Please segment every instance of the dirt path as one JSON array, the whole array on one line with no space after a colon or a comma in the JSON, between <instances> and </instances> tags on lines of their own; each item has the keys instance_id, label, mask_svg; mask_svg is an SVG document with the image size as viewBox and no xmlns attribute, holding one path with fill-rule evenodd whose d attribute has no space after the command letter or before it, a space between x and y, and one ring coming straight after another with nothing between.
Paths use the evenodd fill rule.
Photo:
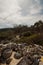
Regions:
<instances>
[{"instance_id":1,"label":"dirt path","mask_svg":"<svg viewBox=\"0 0 43 65\"><path fill-rule=\"evenodd\" d=\"M16 60L18 59L14 59L14 51L11 57L13 59L10 64L11 65L15 65L22 59Z\"/></svg>"}]
</instances>

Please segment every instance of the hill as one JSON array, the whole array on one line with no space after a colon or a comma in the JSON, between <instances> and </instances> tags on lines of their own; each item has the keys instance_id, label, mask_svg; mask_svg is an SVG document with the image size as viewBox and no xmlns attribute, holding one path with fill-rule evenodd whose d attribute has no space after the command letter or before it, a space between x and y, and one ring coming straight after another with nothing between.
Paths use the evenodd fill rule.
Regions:
<instances>
[{"instance_id":1,"label":"hill","mask_svg":"<svg viewBox=\"0 0 43 65\"><path fill-rule=\"evenodd\" d=\"M19 43L25 42L31 44L29 43L42 44L43 46L43 21L39 20L38 22L34 23L34 25L32 25L29 27L26 25L20 25L16 27L12 28L10 28L0 29L0 43L2 43L3 41L3 44L6 40L6 42L10 41L14 42ZM18 38L19 38L19 39L18 40Z\"/></svg>"}]
</instances>

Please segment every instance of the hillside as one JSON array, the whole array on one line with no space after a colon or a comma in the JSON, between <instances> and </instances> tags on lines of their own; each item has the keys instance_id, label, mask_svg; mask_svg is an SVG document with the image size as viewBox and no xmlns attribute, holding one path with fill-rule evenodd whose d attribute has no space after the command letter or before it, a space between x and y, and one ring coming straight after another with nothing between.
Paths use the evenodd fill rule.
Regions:
<instances>
[{"instance_id":1,"label":"hillside","mask_svg":"<svg viewBox=\"0 0 43 65\"><path fill-rule=\"evenodd\" d=\"M29 28L27 25L20 25L16 27L12 28L10 28L0 29L0 42L2 43L3 42L4 44L5 40L7 42L12 41L18 43L27 42L25 43L35 43L42 44L43 42L43 21L40 20L37 22L33 25L32 24ZM20 38L19 40L17 39ZM30 41L31 39L31 42Z\"/></svg>"},{"instance_id":2,"label":"hillside","mask_svg":"<svg viewBox=\"0 0 43 65\"><path fill-rule=\"evenodd\" d=\"M25 25L24 27L24 25L20 25L16 27L12 28L10 28L0 29L0 65L36 65L34 64L39 65L43 65L43 20L42 22L41 20L37 22L33 25L29 27Z\"/></svg>"}]
</instances>

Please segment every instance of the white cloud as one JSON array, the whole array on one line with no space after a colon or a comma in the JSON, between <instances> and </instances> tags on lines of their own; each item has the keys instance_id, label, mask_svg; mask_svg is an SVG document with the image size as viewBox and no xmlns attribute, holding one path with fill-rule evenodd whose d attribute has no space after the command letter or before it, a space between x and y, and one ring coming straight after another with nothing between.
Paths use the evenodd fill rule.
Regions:
<instances>
[{"instance_id":1,"label":"white cloud","mask_svg":"<svg viewBox=\"0 0 43 65\"><path fill-rule=\"evenodd\" d=\"M0 12L1 10L0 15L1 13L0 18L2 14L2 18L4 16L5 17L9 15L10 14L14 13L14 15L19 11L20 7L19 8L18 4L16 0L4 0L2 1L0 0L1 1L0 4L1 2L0 7Z\"/></svg>"},{"instance_id":2,"label":"white cloud","mask_svg":"<svg viewBox=\"0 0 43 65\"><path fill-rule=\"evenodd\" d=\"M41 15L40 13L42 9L43 11L43 5L39 4L41 3L39 2L43 0L0 0L0 27L12 27L14 23L15 24L26 24L30 25L34 23L36 21L40 19L42 19L43 21L43 14Z\"/></svg>"}]
</instances>

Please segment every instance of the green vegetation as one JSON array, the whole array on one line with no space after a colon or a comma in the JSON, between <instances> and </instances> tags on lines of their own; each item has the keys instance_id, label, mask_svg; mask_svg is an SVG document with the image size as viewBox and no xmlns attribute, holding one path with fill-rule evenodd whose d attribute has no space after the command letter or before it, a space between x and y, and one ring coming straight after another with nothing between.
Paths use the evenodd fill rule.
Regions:
<instances>
[{"instance_id":1,"label":"green vegetation","mask_svg":"<svg viewBox=\"0 0 43 65\"><path fill-rule=\"evenodd\" d=\"M23 37L19 40L16 40L17 43L22 43L20 42L31 44L39 44L43 45L43 35L42 34L38 35L40 34L34 34L32 35L27 37Z\"/></svg>"},{"instance_id":2,"label":"green vegetation","mask_svg":"<svg viewBox=\"0 0 43 65\"><path fill-rule=\"evenodd\" d=\"M10 28L0 29L0 42L4 40L12 41L18 43L23 43L21 42L25 43L23 42L30 44L42 44L43 46L43 21L39 20L41 21L36 22L35 24L29 27L26 25L20 25L16 27L12 28ZM20 39L18 40L16 37L18 34Z\"/></svg>"}]
</instances>

